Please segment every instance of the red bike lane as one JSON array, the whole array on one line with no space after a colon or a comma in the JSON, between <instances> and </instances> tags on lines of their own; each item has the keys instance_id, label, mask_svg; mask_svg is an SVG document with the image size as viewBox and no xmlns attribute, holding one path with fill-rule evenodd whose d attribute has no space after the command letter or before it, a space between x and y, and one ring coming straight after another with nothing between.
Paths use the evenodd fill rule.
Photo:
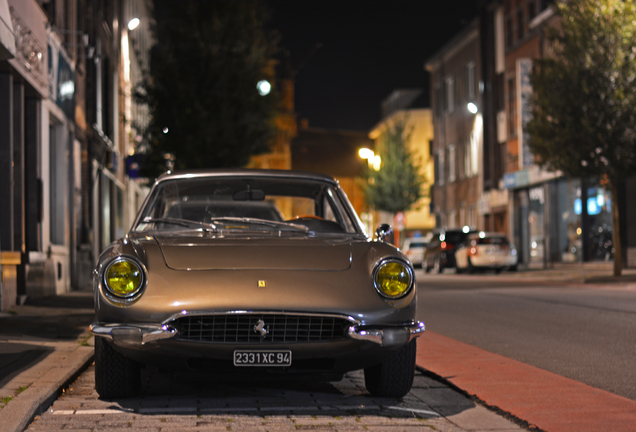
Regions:
<instances>
[{"instance_id":1,"label":"red bike lane","mask_svg":"<svg viewBox=\"0 0 636 432\"><path fill-rule=\"evenodd\" d=\"M490 406L496 407L547 432L572 432L593 431L636 432L636 402L538 368L486 351L427 330L418 341L417 365L441 377Z\"/></svg>"}]
</instances>

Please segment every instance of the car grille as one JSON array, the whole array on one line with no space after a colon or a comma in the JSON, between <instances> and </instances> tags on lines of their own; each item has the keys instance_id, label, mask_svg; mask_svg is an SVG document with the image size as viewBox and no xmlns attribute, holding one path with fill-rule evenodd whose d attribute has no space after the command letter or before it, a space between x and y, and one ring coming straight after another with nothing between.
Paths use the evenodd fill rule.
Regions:
<instances>
[{"instance_id":1,"label":"car grille","mask_svg":"<svg viewBox=\"0 0 636 432\"><path fill-rule=\"evenodd\" d=\"M249 314L235 314L192 316L180 317L173 322L180 332L176 339L196 342L219 343L244 343L265 344L286 343L325 342L341 340L345 339L345 332L351 324L348 320L342 318L325 316L312 316L300 315L247 313ZM261 320L267 333L262 336L258 329Z\"/></svg>"}]
</instances>

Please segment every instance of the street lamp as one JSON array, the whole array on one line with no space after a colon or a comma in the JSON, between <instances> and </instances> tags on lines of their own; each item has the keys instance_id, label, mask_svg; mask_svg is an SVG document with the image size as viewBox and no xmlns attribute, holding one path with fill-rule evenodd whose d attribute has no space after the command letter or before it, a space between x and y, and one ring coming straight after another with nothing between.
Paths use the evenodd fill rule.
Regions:
<instances>
[{"instance_id":1,"label":"street lamp","mask_svg":"<svg viewBox=\"0 0 636 432\"><path fill-rule=\"evenodd\" d=\"M366 159L368 160L374 157L374 152L371 150L367 148L363 148L359 149L359 155L362 159Z\"/></svg>"},{"instance_id":2,"label":"street lamp","mask_svg":"<svg viewBox=\"0 0 636 432\"><path fill-rule=\"evenodd\" d=\"M131 19L128 24L128 28L129 30L133 30L139 26L140 22L139 18L138 18L134 17L136 18Z\"/></svg>"},{"instance_id":3,"label":"street lamp","mask_svg":"<svg viewBox=\"0 0 636 432\"><path fill-rule=\"evenodd\" d=\"M375 171L379 171L381 166L381 156L377 155L371 150L367 148L361 148L358 153L361 158L367 160L369 167L373 168Z\"/></svg>"},{"instance_id":4,"label":"street lamp","mask_svg":"<svg viewBox=\"0 0 636 432\"><path fill-rule=\"evenodd\" d=\"M467 108L470 113L475 114L478 112L478 108L476 104L472 102L470 102L467 104Z\"/></svg>"},{"instance_id":5,"label":"street lamp","mask_svg":"<svg viewBox=\"0 0 636 432\"><path fill-rule=\"evenodd\" d=\"M262 80L257 83L257 90L258 92L261 96L265 96L270 93L271 89L271 84L266 80Z\"/></svg>"}]
</instances>

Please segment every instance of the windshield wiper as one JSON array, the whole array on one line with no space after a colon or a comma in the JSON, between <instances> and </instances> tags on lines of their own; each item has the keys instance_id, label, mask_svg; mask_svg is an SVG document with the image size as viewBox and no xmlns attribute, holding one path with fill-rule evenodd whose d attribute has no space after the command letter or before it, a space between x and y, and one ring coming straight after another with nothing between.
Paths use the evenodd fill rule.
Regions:
<instances>
[{"instance_id":1,"label":"windshield wiper","mask_svg":"<svg viewBox=\"0 0 636 432\"><path fill-rule=\"evenodd\" d=\"M259 225L264 225L273 227L286 228L293 228L308 234L309 228L303 225L286 222L282 222L262 219L245 217L222 217L220 218L214 218L212 222L215 223L223 222L227 221L245 223Z\"/></svg>"},{"instance_id":2,"label":"windshield wiper","mask_svg":"<svg viewBox=\"0 0 636 432\"><path fill-rule=\"evenodd\" d=\"M216 232L218 229L214 223L207 223L183 219L173 218L155 218L147 217L142 220L145 223L164 223L178 225L186 227L190 227L193 225L208 229L212 229Z\"/></svg>"}]
</instances>

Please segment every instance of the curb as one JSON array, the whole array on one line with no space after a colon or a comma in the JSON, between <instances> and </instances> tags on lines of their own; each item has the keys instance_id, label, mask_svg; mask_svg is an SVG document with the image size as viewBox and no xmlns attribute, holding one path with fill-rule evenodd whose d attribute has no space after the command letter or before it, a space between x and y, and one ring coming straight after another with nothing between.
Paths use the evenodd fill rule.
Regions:
<instances>
[{"instance_id":1,"label":"curb","mask_svg":"<svg viewBox=\"0 0 636 432\"><path fill-rule=\"evenodd\" d=\"M93 360L94 350L92 346L81 346L72 353L70 361L66 365L53 367L43 376L35 382L26 390L18 395L0 411L0 423L4 432L21 432L25 430L36 416L45 412L65 387L73 381Z\"/></svg>"}]
</instances>

